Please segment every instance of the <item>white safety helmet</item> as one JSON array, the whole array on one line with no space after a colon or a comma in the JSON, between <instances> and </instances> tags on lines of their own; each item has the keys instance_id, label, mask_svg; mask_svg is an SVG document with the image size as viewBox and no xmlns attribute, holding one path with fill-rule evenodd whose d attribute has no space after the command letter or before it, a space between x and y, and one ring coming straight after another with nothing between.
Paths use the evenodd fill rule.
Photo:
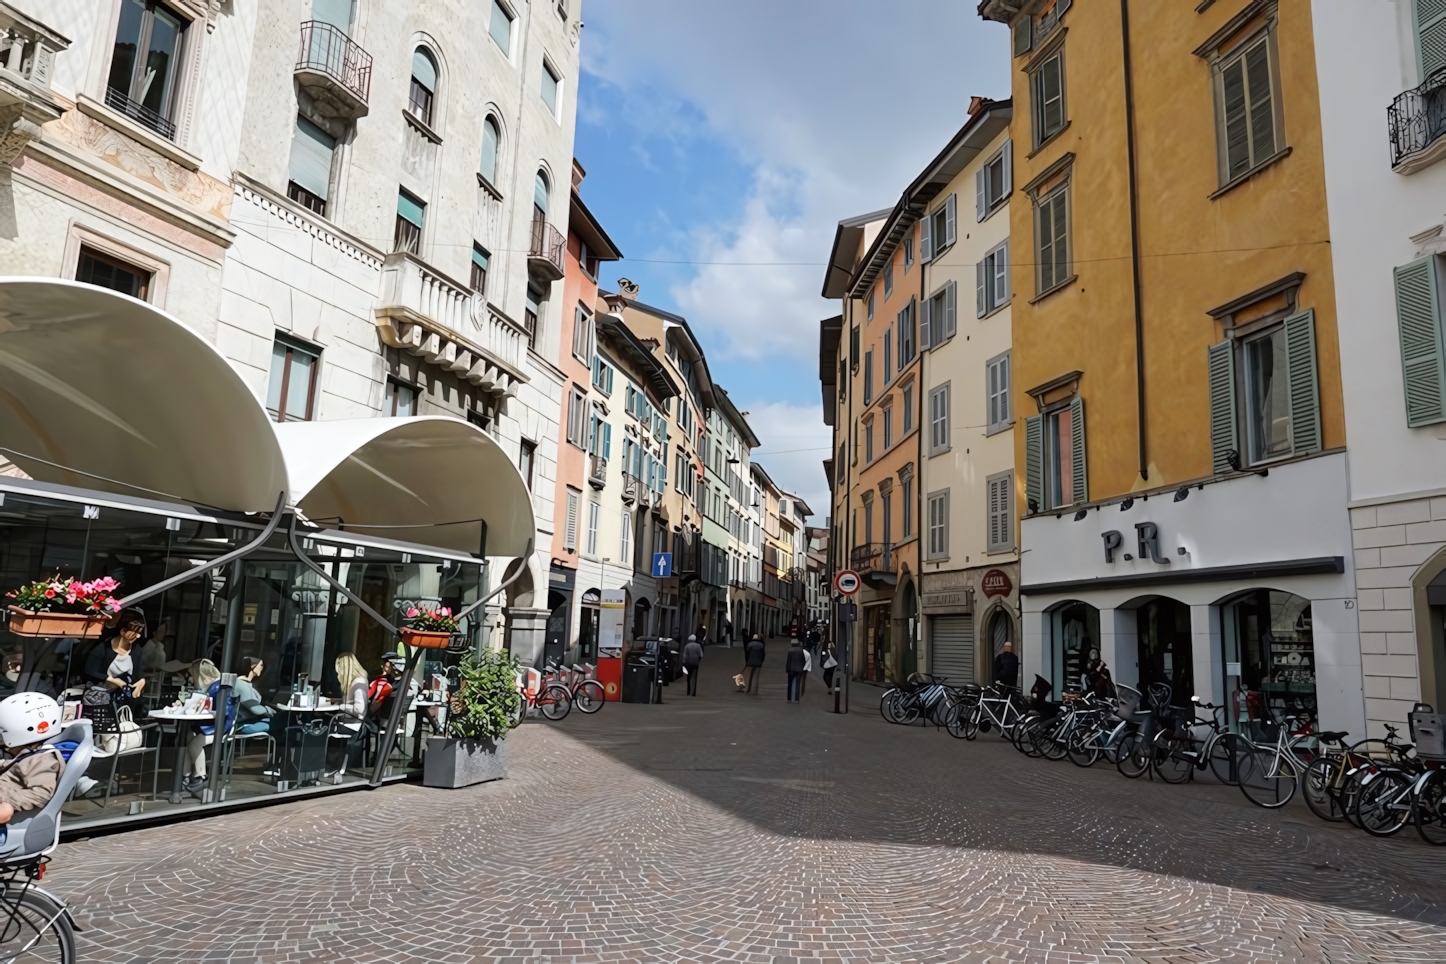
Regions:
<instances>
[{"instance_id":1,"label":"white safety helmet","mask_svg":"<svg viewBox=\"0 0 1446 964\"><path fill-rule=\"evenodd\" d=\"M52 697L36 692L22 692L0 700L0 741L7 747L13 748L30 745L52 737L59 731L62 715L61 707Z\"/></svg>"}]
</instances>

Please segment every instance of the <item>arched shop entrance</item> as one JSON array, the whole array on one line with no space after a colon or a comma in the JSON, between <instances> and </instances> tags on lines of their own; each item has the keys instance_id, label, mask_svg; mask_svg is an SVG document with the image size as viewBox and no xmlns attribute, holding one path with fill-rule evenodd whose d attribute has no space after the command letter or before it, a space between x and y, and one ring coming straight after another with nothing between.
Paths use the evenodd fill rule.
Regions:
<instances>
[{"instance_id":1,"label":"arched shop entrance","mask_svg":"<svg viewBox=\"0 0 1446 964\"><path fill-rule=\"evenodd\" d=\"M1189 606L1167 597L1153 597L1136 609L1137 625L1139 686L1141 690L1154 683L1163 683L1171 686L1173 705L1186 706L1191 696L1195 695L1193 671L1190 610Z\"/></svg>"},{"instance_id":2,"label":"arched shop entrance","mask_svg":"<svg viewBox=\"0 0 1446 964\"><path fill-rule=\"evenodd\" d=\"M1047 657L1050 681L1054 684L1056 696L1065 691L1078 692L1081 688L1081 680L1088 660L1099 655L1100 623L1099 610L1088 603L1070 601L1058 605L1048 613L1049 641Z\"/></svg>"},{"instance_id":3,"label":"arched shop entrance","mask_svg":"<svg viewBox=\"0 0 1446 964\"><path fill-rule=\"evenodd\" d=\"M899 679L906 679L917 671L919 665L918 656L919 623L918 600L914 584L911 580L904 587L900 595L899 628L903 636L901 650L899 656Z\"/></svg>"},{"instance_id":4,"label":"arched shop entrance","mask_svg":"<svg viewBox=\"0 0 1446 964\"><path fill-rule=\"evenodd\" d=\"M598 652L598 643L601 607L601 591L596 588L589 588L581 596L578 643L579 659L590 661L596 660Z\"/></svg>"},{"instance_id":5,"label":"arched shop entrance","mask_svg":"<svg viewBox=\"0 0 1446 964\"><path fill-rule=\"evenodd\" d=\"M1316 670L1310 601L1293 593L1259 588L1233 597L1221 605L1224 674L1231 724L1238 729L1250 729L1253 721L1279 721L1283 716L1302 714L1317 717Z\"/></svg>"},{"instance_id":6,"label":"arched shop entrance","mask_svg":"<svg viewBox=\"0 0 1446 964\"><path fill-rule=\"evenodd\" d=\"M648 635L648 622L652 607L651 602L645 598L639 598L634 604L632 635L633 640L640 639Z\"/></svg>"}]
</instances>

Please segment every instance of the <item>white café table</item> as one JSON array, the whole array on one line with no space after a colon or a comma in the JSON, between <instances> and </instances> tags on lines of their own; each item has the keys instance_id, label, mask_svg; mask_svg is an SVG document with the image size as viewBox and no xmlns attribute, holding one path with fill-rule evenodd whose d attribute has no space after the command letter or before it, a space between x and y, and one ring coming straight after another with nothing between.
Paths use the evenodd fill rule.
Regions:
<instances>
[{"instance_id":1,"label":"white caf\u00e9 table","mask_svg":"<svg viewBox=\"0 0 1446 964\"><path fill-rule=\"evenodd\" d=\"M215 718L213 710L200 713L186 712L183 707L168 707L149 711L148 719L179 723L213 723ZM183 739L184 728L177 725L177 750L174 768L173 787L169 800L173 804L179 804L183 801L182 786L182 776L184 764L184 754L187 741Z\"/></svg>"}]
</instances>

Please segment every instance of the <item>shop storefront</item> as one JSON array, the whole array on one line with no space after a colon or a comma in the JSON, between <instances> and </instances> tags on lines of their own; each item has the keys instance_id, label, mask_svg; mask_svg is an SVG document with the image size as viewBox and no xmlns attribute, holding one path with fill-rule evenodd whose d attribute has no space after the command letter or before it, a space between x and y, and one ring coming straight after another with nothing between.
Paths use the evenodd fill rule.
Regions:
<instances>
[{"instance_id":1,"label":"shop storefront","mask_svg":"<svg viewBox=\"0 0 1446 964\"><path fill-rule=\"evenodd\" d=\"M1268 477L1244 475L1055 514L1038 514L1022 520L1022 539L1031 548L1022 561L1023 680L1039 672L1060 692L1076 689L1092 658L1103 659L1116 681L1138 687L1157 682L1170 685L1176 706L1192 697L1229 707L1232 725L1246 728L1254 721L1308 713L1322 728L1366 732L1344 457L1334 454L1273 466Z\"/></svg>"},{"instance_id":2,"label":"shop storefront","mask_svg":"<svg viewBox=\"0 0 1446 964\"><path fill-rule=\"evenodd\" d=\"M96 784L65 807L68 830L114 821L169 819L187 810L225 808L249 799L331 791L415 773L424 755L424 736L445 724L445 688L463 651L484 645L487 631L480 608L464 619L450 649L407 652L393 630L413 607L465 610L489 593L489 564L530 554L533 524L529 495L512 462L479 429L451 418L371 419L274 426L249 389L215 350L183 325L149 306L104 290L52 281L0 281L0 353L7 359L6 416L0 419L0 454L27 477L0 477L0 591L45 577L114 578L146 628L132 649L126 710L140 727L112 738L122 753L98 754L88 774ZM19 636L0 625L1 689L43 691L66 703L67 713L113 728L120 704L91 702L114 658L118 625L96 639ZM188 710L191 694L217 679L229 686L233 675L249 676L270 716L267 726L205 738L202 714ZM353 669L370 679L393 672L397 714L369 713L346 727L342 703ZM389 653L411 658L415 688L404 687ZM204 789L188 792L180 777L205 773Z\"/></svg>"},{"instance_id":3,"label":"shop storefront","mask_svg":"<svg viewBox=\"0 0 1446 964\"><path fill-rule=\"evenodd\" d=\"M921 608L927 627L927 649L930 672L954 684L973 683L984 685L994 682L993 670L994 660L1007 642L1018 648L1016 621L1018 610L1018 563L1008 563L996 566L922 573L919 577Z\"/></svg>"}]
</instances>

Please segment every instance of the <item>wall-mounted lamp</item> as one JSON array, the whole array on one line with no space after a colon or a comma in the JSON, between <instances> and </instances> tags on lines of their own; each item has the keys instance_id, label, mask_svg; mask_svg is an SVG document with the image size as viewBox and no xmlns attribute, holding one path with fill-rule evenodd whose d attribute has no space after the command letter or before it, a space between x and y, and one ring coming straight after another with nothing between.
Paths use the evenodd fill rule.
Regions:
<instances>
[{"instance_id":1,"label":"wall-mounted lamp","mask_svg":"<svg viewBox=\"0 0 1446 964\"><path fill-rule=\"evenodd\" d=\"M1083 509L1079 509L1074 516L1074 521L1079 521L1084 520L1087 516L1087 510Z\"/></svg>"},{"instance_id":2,"label":"wall-mounted lamp","mask_svg":"<svg viewBox=\"0 0 1446 964\"><path fill-rule=\"evenodd\" d=\"M1035 499L1031 498L1027 500L1027 506L1029 514L1039 513L1039 502Z\"/></svg>"},{"instance_id":3,"label":"wall-mounted lamp","mask_svg":"<svg viewBox=\"0 0 1446 964\"><path fill-rule=\"evenodd\" d=\"M1177 503L1185 500L1189 494L1189 490L1188 486L1185 486L1176 491L1172 500Z\"/></svg>"},{"instance_id":4,"label":"wall-mounted lamp","mask_svg":"<svg viewBox=\"0 0 1446 964\"><path fill-rule=\"evenodd\" d=\"M1133 507L1134 503L1134 497L1128 497L1120 503L1120 511L1126 511Z\"/></svg>"}]
</instances>

